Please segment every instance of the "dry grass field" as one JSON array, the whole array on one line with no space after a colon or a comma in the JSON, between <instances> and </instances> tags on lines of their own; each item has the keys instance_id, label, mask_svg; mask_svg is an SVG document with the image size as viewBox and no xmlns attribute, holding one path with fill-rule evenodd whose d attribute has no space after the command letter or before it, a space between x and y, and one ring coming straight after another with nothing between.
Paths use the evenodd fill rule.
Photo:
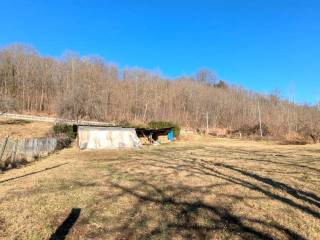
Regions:
<instances>
[{"instance_id":1,"label":"dry grass field","mask_svg":"<svg viewBox=\"0 0 320 240\"><path fill-rule=\"evenodd\" d=\"M11 170L0 175L0 239L7 239L235 239L320 239L320 145L294 146L280 146L269 143L199 137L197 141L179 142L169 145L150 147L135 151L80 151L75 147L64 150L23 168Z\"/></svg>"},{"instance_id":2,"label":"dry grass field","mask_svg":"<svg viewBox=\"0 0 320 240\"><path fill-rule=\"evenodd\" d=\"M23 120L12 119L1 116L0 117L0 139L7 137L9 135L11 140L12 139L20 139L27 138L42 137L47 135L51 130L53 125L52 123L40 122L31 122Z\"/></svg>"}]
</instances>

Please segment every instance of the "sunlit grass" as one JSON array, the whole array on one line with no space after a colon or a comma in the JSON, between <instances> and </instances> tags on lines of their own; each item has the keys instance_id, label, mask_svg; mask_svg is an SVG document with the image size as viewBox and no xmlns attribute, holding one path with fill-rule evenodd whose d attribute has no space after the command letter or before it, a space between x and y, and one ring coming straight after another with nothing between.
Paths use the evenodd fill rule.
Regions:
<instances>
[{"instance_id":1,"label":"sunlit grass","mask_svg":"<svg viewBox=\"0 0 320 240\"><path fill-rule=\"evenodd\" d=\"M136 151L80 151L75 147L67 149L20 169L15 169L0 175L0 239L48 239L64 221L72 208L81 208L81 214L67 235L67 239L232 239L319 239L320 225L320 159L319 146L314 145L300 146L279 146L270 143L208 138L198 138L196 140L149 148Z\"/></svg>"}]
</instances>

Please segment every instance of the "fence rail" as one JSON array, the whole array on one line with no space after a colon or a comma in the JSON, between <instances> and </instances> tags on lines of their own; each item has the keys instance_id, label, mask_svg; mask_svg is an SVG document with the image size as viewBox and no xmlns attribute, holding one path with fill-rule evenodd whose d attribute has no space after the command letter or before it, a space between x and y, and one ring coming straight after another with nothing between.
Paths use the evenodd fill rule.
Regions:
<instances>
[{"instance_id":1,"label":"fence rail","mask_svg":"<svg viewBox=\"0 0 320 240\"><path fill-rule=\"evenodd\" d=\"M49 117L43 116L27 115L17 114L7 113L3 113L2 116L14 119L24 120L37 121L49 122L56 123L74 124L87 125L97 125L112 126L116 126L116 124L115 123L105 122L90 121L78 120L72 120L60 118Z\"/></svg>"}]
</instances>

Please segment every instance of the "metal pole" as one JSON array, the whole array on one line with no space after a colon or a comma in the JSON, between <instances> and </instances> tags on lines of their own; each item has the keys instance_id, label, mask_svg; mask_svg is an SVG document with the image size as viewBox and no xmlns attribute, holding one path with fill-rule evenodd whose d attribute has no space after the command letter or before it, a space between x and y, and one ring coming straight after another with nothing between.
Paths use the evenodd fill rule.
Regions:
<instances>
[{"instance_id":1,"label":"metal pole","mask_svg":"<svg viewBox=\"0 0 320 240\"><path fill-rule=\"evenodd\" d=\"M134 116L135 114L134 118L136 121L137 116L137 112L138 100L138 76L135 76L135 105Z\"/></svg>"},{"instance_id":2,"label":"metal pole","mask_svg":"<svg viewBox=\"0 0 320 240\"><path fill-rule=\"evenodd\" d=\"M261 113L260 104L258 100L258 106L259 120L260 133L261 139L263 136L262 126L261 117Z\"/></svg>"},{"instance_id":3,"label":"metal pole","mask_svg":"<svg viewBox=\"0 0 320 240\"><path fill-rule=\"evenodd\" d=\"M210 133L209 132L209 116L207 111L206 113L206 134Z\"/></svg>"}]
</instances>

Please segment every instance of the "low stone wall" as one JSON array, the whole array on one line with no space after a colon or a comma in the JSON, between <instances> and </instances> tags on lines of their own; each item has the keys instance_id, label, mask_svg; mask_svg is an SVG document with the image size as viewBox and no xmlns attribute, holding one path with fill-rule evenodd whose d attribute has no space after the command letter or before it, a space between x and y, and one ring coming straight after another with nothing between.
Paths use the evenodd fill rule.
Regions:
<instances>
[{"instance_id":1,"label":"low stone wall","mask_svg":"<svg viewBox=\"0 0 320 240\"><path fill-rule=\"evenodd\" d=\"M16 140L12 140L9 138L4 139L0 139L0 169L4 170L5 169L14 167L17 165L31 161L40 157L48 155L56 150L58 146L58 142L57 138L51 137L47 137L43 138L26 139Z\"/></svg>"}]
</instances>

